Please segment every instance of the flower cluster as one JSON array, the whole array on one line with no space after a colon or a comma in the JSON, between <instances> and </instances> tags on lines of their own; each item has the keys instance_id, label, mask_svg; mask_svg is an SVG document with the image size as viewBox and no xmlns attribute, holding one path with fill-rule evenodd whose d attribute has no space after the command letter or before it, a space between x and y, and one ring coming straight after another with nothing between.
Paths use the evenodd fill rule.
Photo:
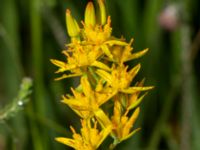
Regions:
<instances>
[{"instance_id":1,"label":"flower cluster","mask_svg":"<svg viewBox=\"0 0 200 150\"><path fill-rule=\"evenodd\" d=\"M71 38L71 42L67 46L67 50L63 51L63 53L66 57L66 61L52 60L50 61L58 67L57 73L61 73L63 75L56 80L78 76L80 79L80 85L75 88L71 88L72 94L63 95L62 102L70 107L76 114L80 116L81 125L80 134L76 132L74 128L71 127L73 138L68 138L62 137L56 138L56 140L77 150L96 150L109 135L113 138L113 143L109 146L112 148L122 141L127 139L141 128L132 129L139 114L140 110L139 105L146 94L141 95L141 92L150 90L154 87L151 86L143 87L144 81L136 82L134 86L130 85L142 66L139 64L132 68L130 68L125 64L126 62L143 56L149 49L145 49L139 52L133 53L133 49L132 46L133 40L127 43L125 39L112 36L112 29L110 16L107 17L106 12L105 5L103 0L98 0L99 11L97 16L92 2L89 2L86 7L84 21L80 22L82 23L81 27L72 16L70 10L67 9L66 14L66 21L68 34Z\"/></svg>"}]
</instances>

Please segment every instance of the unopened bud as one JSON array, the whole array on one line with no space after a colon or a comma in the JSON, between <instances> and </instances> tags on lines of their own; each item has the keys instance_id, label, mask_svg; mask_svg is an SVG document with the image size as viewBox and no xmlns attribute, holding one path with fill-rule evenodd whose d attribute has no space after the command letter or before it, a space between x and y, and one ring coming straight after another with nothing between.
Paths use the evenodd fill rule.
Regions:
<instances>
[{"instance_id":1,"label":"unopened bud","mask_svg":"<svg viewBox=\"0 0 200 150\"><path fill-rule=\"evenodd\" d=\"M161 27L165 28L166 30L173 31L178 26L179 22L179 20L178 9L176 5L170 5L164 9L160 14L158 20L159 18L159 23Z\"/></svg>"},{"instance_id":2,"label":"unopened bud","mask_svg":"<svg viewBox=\"0 0 200 150\"><path fill-rule=\"evenodd\" d=\"M66 20L67 30L70 37L75 37L79 35L80 30L78 24L74 18L73 18L69 9L67 9L66 12Z\"/></svg>"},{"instance_id":3,"label":"unopened bud","mask_svg":"<svg viewBox=\"0 0 200 150\"><path fill-rule=\"evenodd\" d=\"M106 10L104 2L104 0L98 0L98 2L100 10L100 21L101 25L107 24L106 23L106 19L107 21L106 14Z\"/></svg>"},{"instance_id":4,"label":"unopened bud","mask_svg":"<svg viewBox=\"0 0 200 150\"><path fill-rule=\"evenodd\" d=\"M94 6L92 2L89 2L86 7L85 14L85 24L88 26L95 26L96 22L95 10Z\"/></svg>"}]
</instances>

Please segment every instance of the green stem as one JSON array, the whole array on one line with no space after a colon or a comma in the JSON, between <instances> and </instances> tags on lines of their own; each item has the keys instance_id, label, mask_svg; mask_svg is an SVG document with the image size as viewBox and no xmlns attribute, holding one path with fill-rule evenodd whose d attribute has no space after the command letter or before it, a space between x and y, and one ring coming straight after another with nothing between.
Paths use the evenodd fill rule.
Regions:
<instances>
[{"instance_id":1,"label":"green stem","mask_svg":"<svg viewBox=\"0 0 200 150\"><path fill-rule=\"evenodd\" d=\"M30 16L31 32L32 60L33 63L32 66L34 73L34 96L36 101L30 105L29 109L32 109L28 111L34 111L33 107L35 106L35 110L43 116L45 115L46 106L45 101L44 85L42 84L44 83L43 78L43 69L44 71L43 64L43 60L42 56L43 52L42 45L42 31L41 12L41 7L42 1L38 0L30 0ZM41 132L40 133L38 124L33 121L35 120L30 120L31 122L31 128L34 148L38 150L43 150L45 142L44 142L47 137L45 137L44 132L45 131Z\"/></svg>"},{"instance_id":2,"label":"green stem","mask_svg":"<svg viewBox=\"0 0 200 150\"><path fill-rule=\"evenodd\" d=\"M185 22L183 22L181 27L182 39L181 43L182 45L182 51L181 55L182 61L182 73L183 81L184 81L182 85L182 125L181 136L180 149L185 150L190 150L191 146L191 141L190 143L191 135L191 128L192 108L192 103L193 99L192 90L192 68L190 48L191 43L190 40L190 32L189 25ZM188 14L186 7L188 5L187 0L183 1L182 1L184 6L182 11L183 11L184 18L186 18Z\"/></svg>"}]
</instances>

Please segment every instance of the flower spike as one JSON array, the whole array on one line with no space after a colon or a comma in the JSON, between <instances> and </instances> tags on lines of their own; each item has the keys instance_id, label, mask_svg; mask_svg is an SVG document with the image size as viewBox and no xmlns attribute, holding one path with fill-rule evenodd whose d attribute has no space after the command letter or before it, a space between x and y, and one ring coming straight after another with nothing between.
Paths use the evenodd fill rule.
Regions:
<instances>
[{"instance_id":1,"label":"flower spike","mask_svg":"<svg viewBox=\"0 0 200 150\"><path fill-rule=\"evenodd\" d=\"M140 109L140 105L149 90L153 89L153 86L144 86L144 80L137 82L136 77L141 67L140 63L130 68L125 62L133 60L142 56L149 50L147 49L137 52L133 52L133 39L128 42L123 38L117 38L112 35L111 17L106 13L105 0L96 0L99 8L97 14L95 10L94 3L90 1L86 6L84 19L81 28L71 14L70 10L66 9L66 20L67 30L72 42L66 45L67 49L63 51L64 57L67 58L63 61L53 59L49 60L59 69L55 73L61 73L61 77L55 78L58 80L75 77L80 81L77 87L71 87L71 94L63 94L61 102L69 107L80 117L81 126L79 134L73 127L70 127L72 132L72 138L61 137L55 139L57 141L75 149L76 150L97 150L104 140L109 136L113 137L113 142L109 147L113 149L118 144L134 135L141 128L135 128L135 123L139 115ZM107 111L111 109L114 111Z\"/></svg>"}]
</instances>

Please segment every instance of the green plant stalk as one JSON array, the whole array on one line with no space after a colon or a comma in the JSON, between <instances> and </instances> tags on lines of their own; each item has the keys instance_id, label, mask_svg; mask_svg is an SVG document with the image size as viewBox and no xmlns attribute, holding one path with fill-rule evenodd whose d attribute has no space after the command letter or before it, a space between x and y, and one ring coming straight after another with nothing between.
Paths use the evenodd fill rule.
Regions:
<instances>
[{"instance_id":1,"label":"green plant stalk","mask_svg":"<svg viewBox=\"0 0 200 150\"><path fill-rule=\"evenodd\" d=\"M44 88L43 82L44 84L43 77L43 68L42 51L43 53L42 44L42 33L41 16L40 11L41 5L41 1L39 0L30 0L30 16L31 32L31 36L32 56L32 62L33 62L32 66L34 75L34 98L36 101L29 107L34 107L35 105L35 110L43 116L45 115L45 111ZM45 140L44 132L41 132L40 133L38 124L33 121L35 120L30 120L31 122L32 134L33 138L34 148L38 150L43 150L44 148L44 138ZM34 110L33 108L30 109Z\"/></svg>"},{"instance_id":2,"label":"green plant stalk","mask_svg":"<svg viewBox=\"0 0 200 150\"><path fill-rule=\"evenodd\" d=\"M190 39L190 30L188 25L187 24L183 24L181 28L182 38L182 54L181 52L182 60L182 71L183 81L184 81L182 85L182 123L181 138L180 149L185 150L190 150L191 144L191 140L190 142L191 136L191 126L192 108L193 99L192 90L192 67L190 57L191 56L190 51L190 44L191 46Z\"/></svg>"}]
</instances>

